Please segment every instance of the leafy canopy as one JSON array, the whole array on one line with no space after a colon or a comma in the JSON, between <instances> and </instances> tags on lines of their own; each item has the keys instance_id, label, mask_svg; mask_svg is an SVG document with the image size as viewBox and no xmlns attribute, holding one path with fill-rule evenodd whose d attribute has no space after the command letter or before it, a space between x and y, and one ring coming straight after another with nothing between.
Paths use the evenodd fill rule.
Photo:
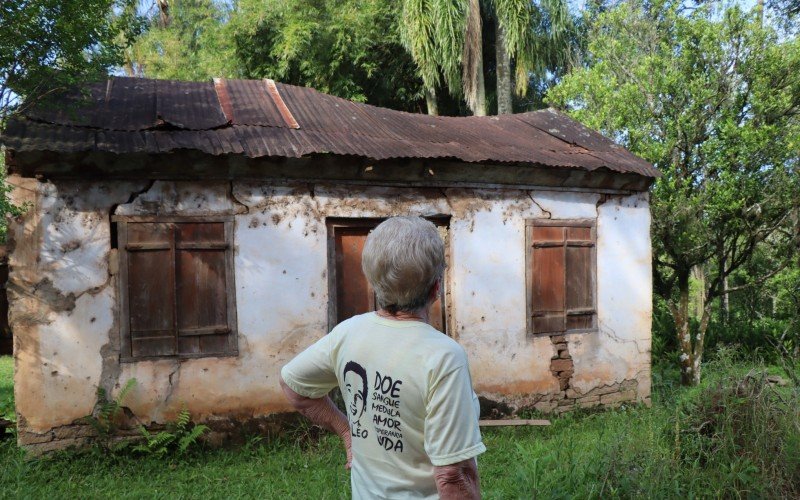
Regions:
<instances>
[{"instance_id":1,"label":"leafy canopy","mask_svg":"<svg viewBox=\"0 0 800 500\"><path fill-rule=\"evenodd\" d=\"M421 98L421 82L411 59L401 45L398 31L399 3L389 0L300 0L289 2L278 0L239 0L236 14L231 20L235 32L236 52L244 76L250 78L271 78L287 83L313 87L323 92L371 104L412 111L418 109Z\"/></svg>"},{"instance_id":2,"label":"leafy canopy","mask_svg":"<svg viewBox=\"0 0 800 500\"><path fill-rule=\"evenodd\" d=\"M188 80L205 80L215 77L236 77L240 73L236 59L233 31L228 23L233 12L231 3L217 0L170 0L167 12L159 11L154 3L147 15L149 28L129 50L126 68L129 74L154 78Z\"/></svg>"},{"instance_id":3,"label":"leafy canopy","mask_svg":"<svg viewBox=\"0 0 800 500\"><path fill-rule=\"evenodd\" d=\"M781 38L770 26L763 24L756 11L749 13L735 6L714 11L710 4L686 11L680 1L660 0L653 2L629 0L599 15L588 36L588 66L570 73L546 97L551 104L567 109L580 121L623 143L629 150L654 163L663 174L652 190L652 229L655 264L655 289L671 306L687 369L698 377L708 308L696 334L690 333L686 300L690 272L694 266L705 266L708 276L705 294L707 304L724 293L722 284L726 277L750 260L761 243L787 247L788 240L779 229L789 224L788 215L800 192L798 165L800 146L800 43L796 37Z\"/></svg>"},{"instance_id":4,"label":"leafy canopy","mask_svg":"<svg viewBox=\"0 0 800 500\"><path fill-rule=\"evenodd\" d=\"M81 81L105 77L109 69L122 63L124 50L131 40L141 32L143 24L135 12L136 0L20 0L0 2L0 115L0 126L7 116L24 102L31 105L50 93L70 87Z\"/></svg>"}]
</instances>

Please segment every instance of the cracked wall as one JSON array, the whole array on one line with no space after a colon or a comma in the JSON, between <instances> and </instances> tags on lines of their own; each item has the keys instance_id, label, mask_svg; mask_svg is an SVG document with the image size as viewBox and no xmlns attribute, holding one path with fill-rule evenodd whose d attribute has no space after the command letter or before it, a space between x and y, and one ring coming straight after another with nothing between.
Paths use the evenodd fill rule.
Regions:
<instances>
[{"instance_id":1,"label":"cracked wall","mask_svg":"<svg viewBox=\"0 0 800 500\"><path fill-rule=\"evenodd\" d=\"M384 217L397 214L450 215L450 327L469 355L476 390L486 401L501 401L513 410L531 406L547 411L633 400L647 401L650 393L650 257L648 195L615 195L569 192L486 189L395 188L296 183L269 185L259 182L122 182L111 185L87 182L47 182L12 177L16 198L32 201L31 209L14 226L9 290L17 356L16 389L21 444L40 442L53 428L72 424L92 411L98 385L114 393L132 377L139 382L126 403L139 423L158 424L173 418L185 404L195 419L212 423L256 419L289 410L278 385L279 367L327 332L329 295L326 217ZM109 215L235 215L234 250L239 355L235 357L119 363L116 273ZM549 337L532 337L526 333L525 220L529 218L597 218L598 300L598 333L568 334L564 340L573 366L567 385L550 367L561 351Z\"/></svg>"}]
</instances>

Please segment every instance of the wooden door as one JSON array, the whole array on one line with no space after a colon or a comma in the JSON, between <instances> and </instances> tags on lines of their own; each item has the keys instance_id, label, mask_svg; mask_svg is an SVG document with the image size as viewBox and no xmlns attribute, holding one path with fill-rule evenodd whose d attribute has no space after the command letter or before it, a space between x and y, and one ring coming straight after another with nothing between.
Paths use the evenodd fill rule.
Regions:
<instances>
[{"instance_id":1,"label":"wooden door","mask_svg":"<svg viewBox=\"0 0 800 500\"><path fill-rule=\"evenodd\" d=\"M362 271L361 260L364 244L369 233L381 220L349 220L331 224L329 229L332 233L333 243L332 248L335 267L334 273L336 314L336 324L356 315L375 310L377 305L374 291L367 281ZM429 315L431 325L438 330L446 333L445 289L443 280L438 299L430 306ZM442 232L446 232L446 226L442 226Z\"/></svg>"}]
</instances>

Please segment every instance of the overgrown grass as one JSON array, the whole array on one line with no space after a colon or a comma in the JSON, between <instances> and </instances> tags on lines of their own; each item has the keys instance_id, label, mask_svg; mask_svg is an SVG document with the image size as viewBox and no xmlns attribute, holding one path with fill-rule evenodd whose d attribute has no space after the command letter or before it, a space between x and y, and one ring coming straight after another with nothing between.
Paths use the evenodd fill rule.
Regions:
<instances>
[{"instance_id":1,"label":"overgrown grass","mask_svg":"<svg viewBox=\"0 0 800 500\"><path fill-rule=\"evenodd\" d=\"M490 428L483 431L488 451L479 461L484 498L559 498L644 497L649 498L796 497L800 491L800 406L796 387L773 388L763 382L762 369L751 363L733 363L729 357L707 367L704 386L688 390L677 387L677 372L659 369L654 376L654 407L625 406L615 411L574 413L554 420L551 427ZM300 439L296 435L269 442L254 440L246 447L233 450L198 450L180 458L108 456L96 451L79 454L62 454L30 461L11 443L0 444L0 497L91 497L154 498L183 497L348 498L349 478L343 467L343 454L337 440L327 435L318 440ZM0 358L0 372L7 376L10 361ZM10 384L0 377L0 392ZM740 381L751 380L744 393Z\"/></svg>"},{"instance_id":2,"label":"overgrown grass","mask_svg":"<svg viewBox=\"0 0 800 500\"><path fill-rule=\"evenodd\" d=\"M13 386L13 358L9 356L0 356L0 418L4 418L15 421Z\"/></svg>"}]
</instances>

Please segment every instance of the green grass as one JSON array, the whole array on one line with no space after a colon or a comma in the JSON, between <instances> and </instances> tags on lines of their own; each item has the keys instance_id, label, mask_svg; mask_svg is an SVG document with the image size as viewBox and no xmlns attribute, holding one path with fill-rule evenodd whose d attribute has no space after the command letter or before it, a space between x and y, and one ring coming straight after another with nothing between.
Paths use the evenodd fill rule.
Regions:
<instances>
[{"instance_id":1,"label":"green grass","mask_svg":"<svg viewBox=\"0 0 800 500\"><path fill-rule=\"evenodd\" d=\"M753 366L741 364L710 365L706 373L707 382L703 387L687 390L676 387L677 373L660 370L654 377L654 407L627 406L615 411L577 413L554 419L550 427L489 428L482 431L488 451L478 459L484 498L569 498L642 497L649 498L792 497L800 491L799 462L800 452L798 392L793 388L784 388L775 400L760 395L744 397L728 381L741 379ZM343 451L331 435L315 441L300 436L268 442L253 440L247 447L229 450L197 450L185 456L160 459L127 455L107 456L96 450L79 454L65 453L38 460L27 459L13 443L0 444L0 497L174 498L206 497L211 498L349 498L349 477L343 466ZM7 397L11 364L7 358L0 358L0 397ZM753 429L752 439L740 441L731 438L743 434L742 428ZM714 434L703 431L706 421L714 422ZM752 424L762 418L765 425ZM749 448L735 447L744 442Z\"/></svg>"},{"instance_id":2,"label":"green grass","mask_svg":"<svg viewBox=\"0 0 800 500\"><path fill-rule=\"evenodd\" d=\"M5 418L11 420L15 420L14 410L13 379L13 358L10 356L0 356L0 418Z\"/></svg>"}]
</instances>

